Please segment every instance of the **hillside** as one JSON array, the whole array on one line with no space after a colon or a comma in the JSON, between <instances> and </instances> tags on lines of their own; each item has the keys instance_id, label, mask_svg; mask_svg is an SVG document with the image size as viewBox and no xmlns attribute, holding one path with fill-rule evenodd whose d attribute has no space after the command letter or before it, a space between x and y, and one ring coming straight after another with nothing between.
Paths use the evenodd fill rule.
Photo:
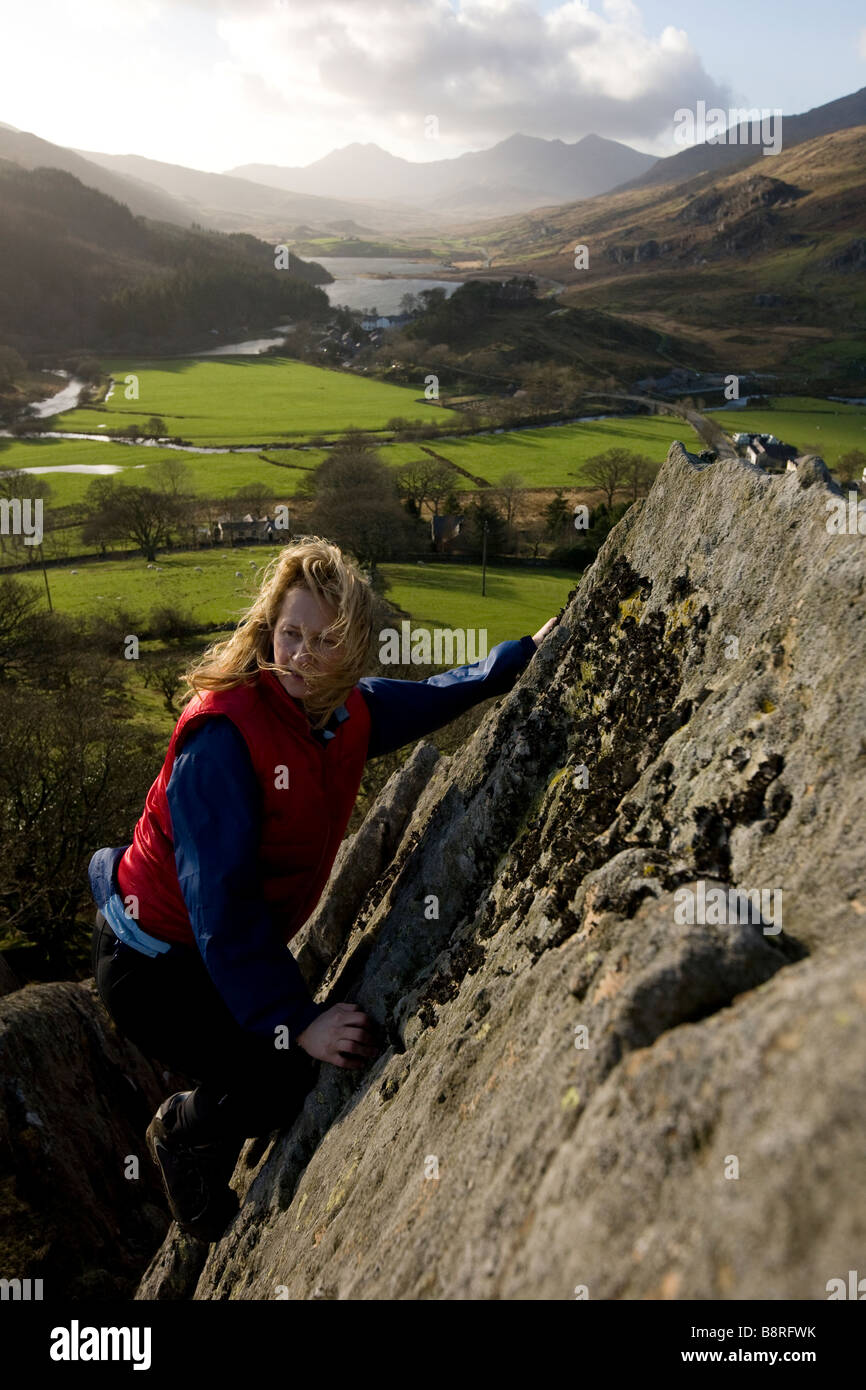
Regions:
<instances>
[{"instance_id":1,"label":"hillside","mask_svg":"<svg viewBox=\"0 0 866 1390\"><path fill-rule=\"evenodd\" d=\"M225 232L243 231L280 241L299 223L322 234L339 234L348 229L401 232L440 223L438 215L424 217L388 202L373 183L357 200L345 190L322 196L270 186L267 180L257 181L252 177L207 172L133 155L111 155L86 151L87 161L130 179L147 181L184 206L188 219Z\"/></svg>"},{"instance_id":2,"label":"hillside","mask_svg":"<svg viewBox=\"0 0 866 1390\"><path fill-rule=\"evenodd\" d=\"M497 274L533 272L566 283L560 305L608 312L660 333L676 333L693 342L697 351L711 354L716 370L787 371L804 382L813 376L842 381L866 373L866 285L863 278L866 189L861 172L866 164L866 125L806 141L761 164L721 177L704 173L676 186L636 188L506 221L475 224L469 232L490 249ZM588 269L575 268L575 246L588 248Z\"/></svg>"},{"instance_id":3,"label":"hillside","mask_svg":"<svg viewBox=\"0 0 866 1390\"><path fill-rule=\"evenodd\" d=\"M500 390L509 384L509 375L517 382L530 363L578 372L589 389L618 383L621 390L630 381L675 367L694 368L712 365L712 354L677 332L641 324L622 314L611 314L603 308L563 307L560 298L536 297L517 276L516 281L470 280L449 298L438 302L407 327L399 350L404 376L442 369L448 382L458 379L460 368L466 368L470 378ZM449 352L449 363L443 367L440 361L443 347ZM389 346L381 353L386 362L391 350Z\"/></svg>"},{"instance_id":4,"label":"hillside","mask_svg":"<svg viewBox=\"0 0 866 1390\"><path fill-rule=\"evenodd\" d=\"M184 201L167 195L165 191L140 177L131 177L105 169L81 154L6 125L0 124L0 159L30 170L42 167L58 169L72 175L82 183L126 205L137 215L186 227L195 219Z\"/></svg>"},{"instance_id":5,"label":"hillside","mask_svg":"<svg viewBox=\"0 0 866 1390\"><path fill-rule=\"evenodd\" d=\"M125 205L82 183L70 173L51 168L26 169L0 160L0 341L26 353L80 348L126 350L204 345L214 329L225 334L271 327L283 320L327 311L327 298L315 285L331 280L326 270L291 258L289 270L275 272L273 246L242 234L230 235L182 228L137 217Z\"/></svg>"},{"instance_id":6,"label":"hillside","mask_svg":"<svg viewBox=\"0 0 866 1390\"><path fill-rule=\"evenodd\" d=\"M753 126L738 124L724 143L701 143L659 160L651 168L624 184L622 188L638 188L686 180L701 172L724 173L734 166L739 167L751 163L767 163L760 144L752 142ZM866 86L858 91L801 114L783 116L781 125L783 148L788 149L810 140L848 128L866 123Z\"/></svg>"},{"instance_id":7,"label":"hillside","mask_svg":"<svg viewBox=\"0 0 866 1390\"><path fill-rule=\"evenodd\" d=\"M866 561L861 537L827 534L825 502L836 493L819 461L777 478L735 461L703 466L675 444L650 496L620 523L511 694L489 712L466 747L448 758L420 746L337 861L327 897L293 946L318 999L355 1001L386 1028L391 1046L359 1074L322 1066L302 1114L288 1132L248 1143L234 1174L243 1209L210 1250L171 1232L140 1286L138 1298L273 1299L283 1284L290 1299L570 1300L581 1285L592 1299L825 1300L827 1280L857 1266L866 1233L866 1204L851 1177L860 1161L866 981L861 710L866 699ZM679 904L712 888L766 892L763 920L687 925Z\"/></svg>"}]
</instances>

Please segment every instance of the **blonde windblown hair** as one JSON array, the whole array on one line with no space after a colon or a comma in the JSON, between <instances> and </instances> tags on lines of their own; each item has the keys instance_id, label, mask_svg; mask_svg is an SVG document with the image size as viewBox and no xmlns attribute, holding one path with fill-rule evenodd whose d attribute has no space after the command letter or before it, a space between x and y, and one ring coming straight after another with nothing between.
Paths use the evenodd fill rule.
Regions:
<instances>
[{"instance_id":1,"label":"blonde windblown hair","mask_svg":"<svg viewBox=\"0 0 866 1390\"><path fill-rule=\"evenodd\" d=\"M325 607L336 611L335 619L315 640L310 638L305 624L302 629L308 650L315 654L319 644L333 644L338 658L329 671L318 670L314 661L305 673L304 707L313 728L323 729L336 709L342 704L365 671L372 639L374 594L366 578L333 544L318 536L302 536L298 542L287 545L264 569L258 596L242 618L232 636L209 647L182 675L190 690L184 702L203 691L229 689L256 679L259 671L268 669L278 675L288 673L273 661L273 636L285 598L290 589L305 588Z\"/></svg>"}]
</instances>

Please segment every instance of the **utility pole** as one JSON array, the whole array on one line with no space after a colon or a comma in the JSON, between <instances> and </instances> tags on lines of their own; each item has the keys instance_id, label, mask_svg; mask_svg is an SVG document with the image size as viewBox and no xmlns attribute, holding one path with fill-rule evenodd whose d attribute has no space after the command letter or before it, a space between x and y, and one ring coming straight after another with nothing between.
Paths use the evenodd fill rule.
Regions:
<instances>
[{"instance_id":1,"label":"utility pole","mask_svg":"<svg viewBox=\"0 0 866 1390\"><path fill-rule=\"evenodd\" d=\"M487 540L488 522L486 517L483 522L483 539L482 562L482 596L486 596L486 556Z\"/></svg>"},{"instance_id":2,"label":"utility pole","mask_svg":"<svg viewBox=\"0 0 866 1390\"><path fill-rule=\"evenodd\" d=\"M40 544L40 554L41 564L45 585L48 603L49 611L53 612L53 608L47 574L44 556L44 548Z\"/></svg>"}]
</instances>

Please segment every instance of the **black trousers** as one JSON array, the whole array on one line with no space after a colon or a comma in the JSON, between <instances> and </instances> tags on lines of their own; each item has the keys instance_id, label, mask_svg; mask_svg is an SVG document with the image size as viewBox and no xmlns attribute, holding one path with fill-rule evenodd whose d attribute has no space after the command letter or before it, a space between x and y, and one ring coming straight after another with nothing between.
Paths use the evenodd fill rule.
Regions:
<instances>
[{"instance_id":1,"label":"black trousers","mask_svg":"<svg viewBox=\"0 0 866 1390\"><path fill-rule=\"evenodd\" d=\"M264 1136L291 1123L301 1109L315 1079L317 1062L295 1044L288 1048L276 1048L274 1037L251 1034L239 1026L213 983L197 948L173 947L170 952L150 957L118 941L102 913L97 911L92 943L92 966L99 994L120 1032L150 1058L198 1083L184 1104L179 1122L193 1143L232 1138L240 1146L245 1138Z\"/></svg>"}]
</instances>

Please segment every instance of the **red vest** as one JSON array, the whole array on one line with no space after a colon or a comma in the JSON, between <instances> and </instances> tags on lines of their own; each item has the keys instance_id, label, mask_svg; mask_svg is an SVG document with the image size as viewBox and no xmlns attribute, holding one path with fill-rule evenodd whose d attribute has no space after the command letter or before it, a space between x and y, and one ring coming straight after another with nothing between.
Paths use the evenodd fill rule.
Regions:
<instances>
[{"instance_id":1,"label":"red vest","mask_svg":"<svg viewBox=\"0 0 866 1390\"><path fill-rule=\"evenodd\" d=\"M345 702L350 717L335 725L335 735L323 743L313 735L303 707L290 696L273 673L265 671L247 685L193 696L176 723L161 771L149 791L130 846L118 863L117 880L122 897L138 897L138 925L158 939L196 945L177 875L166 791L175 758L189 732L209 717L220 714L229 717L244 737L262 792L262 833L255 871L281 937L288 943L312 913L326 884L357 797L369 743L370 714L360 690L355 686Z\"/></svg>"}]
</instances>

